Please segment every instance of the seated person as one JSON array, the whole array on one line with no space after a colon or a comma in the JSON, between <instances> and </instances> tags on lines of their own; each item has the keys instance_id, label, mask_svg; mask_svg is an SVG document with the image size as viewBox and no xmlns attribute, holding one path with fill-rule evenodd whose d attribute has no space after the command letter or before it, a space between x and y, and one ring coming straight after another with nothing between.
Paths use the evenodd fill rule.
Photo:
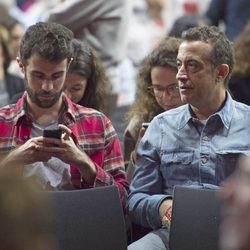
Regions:
<instances>
[{"instance_id":1,"label":"seated person","mask_svg":"<svg viewBox=\"0 0 250 250\"><path fill-rule=\"evenodd\" d=\"M48 214L50 214L50 202L45 197L40 195L36 190L36 185L30 180L25 180L11 171L1 171L0 176L0 221L1 219L0 228L0 245L2 250L58 250L58 243L52 230L53 225Z\"/></svg>"},{"instance_id":2,"label":"seated person","mask_svg":"<svg viewBox=\"0 0 250 250\"><path fill-rule=\"evenodd\" d=\"M243 30L236 39L234 43L235 53L235 58L236 60L235 65L233 69L232 76L229 82L229 89L234 99L245 104L250 105L250 61L248 55L250 52L249 39L250 41L250 21L245 27Z\"/></svg>"},{"instance_id":3,"label":"seated person","mask_svg":"<svg viewBox=\"0 0 250 250\"><path fill-rule=\"evenodd\" d=\"M142 238L128 246L128 250L139 249L169 249L169 227L171 220L172 198L173 190L175 185L182 185L200 188L218 188L225 179L233 172L239 153L249 150L250 146L250 107L233 100L227 90L227 86L234 64L234 56L232 44L225 35L217 27L193 27L182 34L183 40L179 47L177 58L178 71L177 76L181 99L185 104L177 108L166 111L156 116L150 124L138 147L134 175L130 187L131 191L128 202L130 216L134 223L150 228L152 231Z\"/></svg>"},{"instance_id":4,"label":"seated person","mask_svg":"<svg viewBox=\"0 0 250 250\"><path fill-rule=\"evenodd\" d=\"M20 172L24 178L34 177L42 190L61 190L116 185L119 191L121 201L124 208L128 187L125 177L125 171L121 149L117 135L109 119L98 111L72 103L70 99L63 94L64 82L69 64L72 59L70 43L73 38L73 32L60 24L40 22L29 27L23 37L20 48L20 57L18 61L21 71L25 74L26 84L26 91L22 97L16 104L0 109L0 144L1 166L5 169L11 169L13 164L18 163L22 165ZM63 132L61 138L47 138L42 136L45 129L54 129L59 127Z\"/></svg>"},{"instance_id":5,"label":"seated person","mask_svg":"<svg viewBox=\"0 0 250 250\"><path fill-rule=\"evenodd\" d=\"M220 196L224 204L222 212L222 220L220 228L220 244L222 250L246 250L250 249L250 154L241 157L237 165L237 168L234 174L227 179L224 183L222 191Z\"/></svg>"},{"instance_id":6,"label":"seated person","mask_svg":"<svg viewBox=\"0 0 250 250\"><path fill-rule=\"evenodd\" d=\"M130 181L133 173L133 163L136 157L135 150L136 143L146 130L142 128L142 123L149 122L157 115L164 111L180 106L182 103L180 96L176 77L177 69L176 58L181 40L173 37L170 37L165 39L142 61L139 69L137 91L135 101L131 107L127 115L129 122L124 134L124 156L125 160L128 165L128 181Z\"/></svg>"},{"instance_id":7,"label":"seated person","mask_svg":"<svg viewBox=\"0 0 250 250\"><path fill-rule=\"evenodd\" d=\"M0 26L0 107L2 107L6 105L11 103L11 98L16 94L20 92L24 91L24 82L22 78L13 75L8 73L8 68L11 61L11 57L9 45L9 34L7 30L2 26Z\"/></svg>"},{"instance_id":8,"label":"seated person","mask_svg":"<svg viewBox=\"0 0 250 250\"><path fill-rule=\"evenodd\" d=\"M101 64L94 52L86 43L81 41L77 39L73 39L71 44L73 51L72 57L74 58L71 62L66 76L64 90L65 94L74 102L82 106L87 107L93 108L102 112L106 113L106 108L105 104L107 100L107 79Z\"/></svg>"}]
</instances>

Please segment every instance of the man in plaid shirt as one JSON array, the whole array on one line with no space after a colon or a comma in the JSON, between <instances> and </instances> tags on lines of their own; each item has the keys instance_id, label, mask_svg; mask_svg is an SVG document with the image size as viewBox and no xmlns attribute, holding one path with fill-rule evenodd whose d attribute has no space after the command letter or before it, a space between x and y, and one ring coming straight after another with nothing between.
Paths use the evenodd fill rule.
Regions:
<instances>
[{"instance_id":1,"label":"man in plaid shirt","mask_svg":"<svg viewBox=\"0 0 250 250\"><path fill-rule=\"evenodd\" d=\"M17 59L19 66L25 77L26 91L21 99L14 105L7 106L0 109L0 150L1 167L6 168L18 167L19 172L26 178L31 177L35 179L42 189L49 190L61 190L112 185L116 185L119 190L121 200L124 206L128 187L125 177L123 159L118 138L110 120L98 111L73 104L68 97L63 94L63 87L66 74L69 65L72 60L70 50L70 42L73 37L73 33L62 25L54 23L38 23L29 27L24 36L20 48L20 58ZM43 137L43 130L48 129L54 129L59 127L63 132L60 139Z\"/></svg>"}]
</instances>

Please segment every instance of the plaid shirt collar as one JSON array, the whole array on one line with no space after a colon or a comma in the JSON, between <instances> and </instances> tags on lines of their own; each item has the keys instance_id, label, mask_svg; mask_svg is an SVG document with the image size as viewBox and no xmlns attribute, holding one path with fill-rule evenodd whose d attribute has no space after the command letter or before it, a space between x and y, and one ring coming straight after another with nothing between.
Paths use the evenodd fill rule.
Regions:
<instances>
[{"instance_id":1,"label":"plaid shirt collar","mask_svg":"<svg viewBox=\"0 0 250 250\"><path fill-rule=\"evenodd\" d=\"M17 118L15 122L15 126L19 124L20 122L24 122L28 124L31 124L33 120L31 115L28 110L27 97L27 92L25 92L21 99L19 99L15 106L14 111L15 114ZM69 127L76 123L76 119L75 121L76 113L73 103L64 93L62 97L63 99L63 105L64 105L61 117L59 119L59 123L62 123Z\"/></svg>"}]
</instances>

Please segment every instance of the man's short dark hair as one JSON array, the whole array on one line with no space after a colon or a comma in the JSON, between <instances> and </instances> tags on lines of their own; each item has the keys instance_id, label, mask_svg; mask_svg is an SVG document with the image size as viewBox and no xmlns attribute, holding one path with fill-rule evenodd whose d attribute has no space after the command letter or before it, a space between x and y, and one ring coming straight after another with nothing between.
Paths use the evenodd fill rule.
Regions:
<instances>
[{"instance_id":1,"label":"man's short dark hair","mask_svg":"<svg viewBox=\"0 0 250 250\"><path fill-rule=\"evenodd\" d=\"M60 24L51 22L40 22L33 25L28 28L23 37L21 42L20 49L20 56L23 63L27 66L27 61L31 56L33 54L37 54L43 58L49 61L54 62L58 62L71 57L70 41L72 40L73 36L73 32L64 26Z\"/></svg>"},{"instance_id":2,"label":"man's short dark hair","mask_svg":"<svg viewBox=\"0 0 250 250\"><path fill-rule=\"evenodd\" d=\"M215 68L221 64L227 64L229 67L229 73L226 79L225 80L225 84L227 84L230 78L234 64L234 51L232 43L229 40L223 32L218 29L220 28L213 26L204 26L200 27L197 27L191 28L187 30L182 33L182 37L184 41L199 41L203 42L208 43L212 46L212 50L211 57L210 59Z\"/></svg>"}]
</instances>

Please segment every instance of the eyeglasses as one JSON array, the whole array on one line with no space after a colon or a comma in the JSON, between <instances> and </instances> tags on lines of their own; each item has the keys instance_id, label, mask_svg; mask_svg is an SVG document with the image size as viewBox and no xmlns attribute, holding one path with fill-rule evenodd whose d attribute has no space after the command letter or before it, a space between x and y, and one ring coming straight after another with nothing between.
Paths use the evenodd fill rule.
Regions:
<instances>
[{"instance_id":1,"label":"eyeglasses","mask_svg":"<svg viewBox=\"0 0 250 250\"><path fill-rule=\"evenodd\" d=\"M175 96L173 97L178 96L179 96L179 91L178 84L174 84L176 83L172 84L171 84L166 87L162 87L158 85L153 85L148 87L147 89L153 93L156 97L162 97L164 92L167 91L168 95Z\"/></svg>"}]
</instances>

